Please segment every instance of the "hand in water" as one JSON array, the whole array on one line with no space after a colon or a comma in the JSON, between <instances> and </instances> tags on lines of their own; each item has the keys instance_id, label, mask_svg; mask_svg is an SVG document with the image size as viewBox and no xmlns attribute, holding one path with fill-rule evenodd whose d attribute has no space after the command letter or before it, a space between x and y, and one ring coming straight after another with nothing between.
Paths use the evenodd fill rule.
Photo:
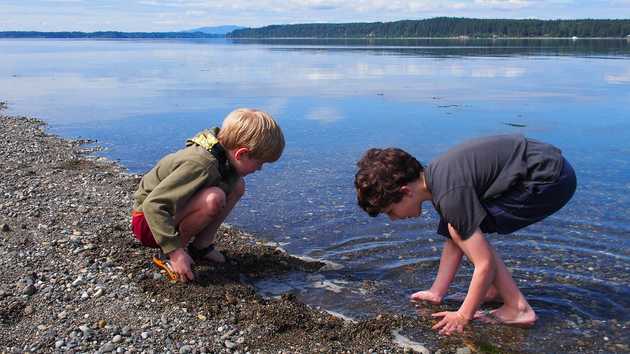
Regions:
<instances>
[{"instance_id":1,"label":"hand in water","mask_svg":"<svg viewBox=\"0 0 630 354\"><path fill-rule=\"evenodd\" d=\"M432 316L435 317L443 317L437 324L431 328L435 330L439 330L440 334L449 336L453 333L459 333L463 332L465 326L468 324L469 320L462 315L458 312L445 311L445 312L434 313Z\"/></svg>"}]
</instances>

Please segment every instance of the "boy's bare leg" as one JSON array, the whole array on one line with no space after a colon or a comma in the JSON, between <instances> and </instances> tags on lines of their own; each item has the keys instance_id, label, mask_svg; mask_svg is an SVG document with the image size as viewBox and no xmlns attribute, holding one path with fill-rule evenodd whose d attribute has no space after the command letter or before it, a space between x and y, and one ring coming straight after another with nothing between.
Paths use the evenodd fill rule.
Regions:
<instances>
[{"instance_id":1,"label":"boy's bare leg","mask_svg":"<svg viewBox=\"0 0 630 354\"><path fill-rule=\"evenodd\" d=\"M193 242L194 247L200 249L207 247L214 243L216 239L216 232L220 226L230 213L241 198L245 190L243 178L241 178L236 184L234 190L228 195L224 206L221 210L219 214L214 217L205 228L198 233Z\"/></svg>"},{"instance_id":2,"label":"boy's bare leg","mask_svg":"<svg viewBox=\"0 0 630 354\"><path fill-rule=\"evenodd\" d=\"M224 191L217 187L212 187L202 190L195 195L181 212L178 212L175 219L184 247L194 238L194 243L195 247L202 248L209 246L213 242L215 233L219 226L225 219L234 206L240 199L244 192L244 183L241 177L236 184L234 190L226 197Z\"/></svg>"},{"instance_id":3,"label":"boy's bare leg","mask_svg":"<svg viewBox=\"0 0 630 354\"><path fill-rule=\"evenodd\" d=\"M445 243L440 260L438 272L435 280L430 289L417 292L411 295L410 298L413 301L427 301L434 304L439 304L442 300L454 278L454 277L460 266L463 253L461 250L453 241L449 239Z\"/></svg>"},{"instance_id":4,"label":"boy's bare leg","mask_svg":"<svg viewBox=\"0 0 630 354\"><path fill-rule=\"evenodd\" d=\"M513 325L530 326L534 324L537 318L536 314L527 301L522 293L518 288L511 274L496 251L492 248L496 265L496 269L495 278L493 283L498 293L504 302L504 305L497 309L490 312L492 316L502 323ZM483 313L478 313L477 317L484 318Z\"/></svg>"}]
</instances>

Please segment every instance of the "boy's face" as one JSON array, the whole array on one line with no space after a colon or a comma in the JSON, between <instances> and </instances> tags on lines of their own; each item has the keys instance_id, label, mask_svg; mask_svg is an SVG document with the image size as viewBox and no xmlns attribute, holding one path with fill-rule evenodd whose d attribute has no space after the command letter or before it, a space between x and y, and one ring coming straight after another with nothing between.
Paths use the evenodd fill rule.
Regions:
<instances>
[{"instance_id":1,"label":"boy's face","mask_svg":"<svg viewBox=\"0 0 630 354\"><path fill-rule=\"evenodd\" d=\"M421 202L420 195L412 184L401 187L401 190L404 194L402 199L398 202L390 205L382 211L393 221L401 219L405 219L415 217L419 217L421 214Z\"/></svg>"},{"instance_id":2,"label":"boy's face","mask_svg":"<svg viewBox=\"0 0 630 354\"><path fill-rule=\"evenodd\" d=\"M243 177L262 169L264 162L254 158L251 158L247 152L241 156L234 164L234 167L239 175L239 176Z\"/></svg>"}]
</instances>

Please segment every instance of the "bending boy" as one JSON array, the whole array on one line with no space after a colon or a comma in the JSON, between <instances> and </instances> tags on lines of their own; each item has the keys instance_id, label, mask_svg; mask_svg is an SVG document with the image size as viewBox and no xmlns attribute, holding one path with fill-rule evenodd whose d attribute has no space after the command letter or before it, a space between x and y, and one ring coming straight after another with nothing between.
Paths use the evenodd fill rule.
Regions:
<instances>
[{"instance_id":1,"label":"bending boy","mask_svg":"<svg viewBox=\"0 0 630 354\"><path fill-rule=\"evenodd\" d=\"M245 192L244 177L261 169L264 163L273 162L280 159L285 143L281 129L271 116L261 111L243 108L231 112L225 119L221 128L201 132L186 142L186 147L161 159L142 179L134 197L135 201L132 213L132 228L136 237L144 246L159 248L169 260L154 259L157 265L165 269L171 278L185 281L193 279L192 266L195 260L206 260L225 263L225 258L214 246L216 231Z\"/></svg>"},{"instance_id":2,"label":"bending boy","mask_svg":"<svg viewBox=\"0 0 630 354\"><path fill-rule=\"evenodd\" d=\"M441 312L432 315L442 319L432 328L439 329L441 334L460 332L477 313L477 309L484 300L499 295L504 304L489 315L501 323L525 326L533 325L536 320L535 313L521 292L498 254L485 238L486 233L508 234L539 221L559 210L571 199L576 187L576 176L569 162L562 157L560 150L550 145L517 135L501 135L468 141L453 148L424 167L412 156L402 150L394 148L368 150L359 162L355 182L359 205L372 217L384 212L393 220L420 216L422 202L431 201L440 217L438 233L447 238L441 257L437 276L430 289L412 294L410 299L440 303L458 270L463 254L474 264L474 270L468 292L461 307L455 312Z\"/></svg>"}]
</instances>

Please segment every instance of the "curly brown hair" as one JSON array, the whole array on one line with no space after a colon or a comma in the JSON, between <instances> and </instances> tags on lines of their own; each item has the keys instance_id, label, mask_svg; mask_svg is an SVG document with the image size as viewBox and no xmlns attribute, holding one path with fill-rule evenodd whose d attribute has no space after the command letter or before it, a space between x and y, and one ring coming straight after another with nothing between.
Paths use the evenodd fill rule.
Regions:
<instances>
[{"instance_id":1,"label":"curly brown hair","mask_svg":"<svg viewBox=\"0 0 630 354\"><path fill-rule=\"evenodd\" d=\"M391 204L399 202L403 196L403 192L399 189L403 186L420 178L423 167L414 157L403 150L398 148L388 148L384 149L372 148L367 151L357 163L359 169L355 176L355 186L357 193L358 205L371 216L375 217Z\"/></svg>"}]
</instances>

